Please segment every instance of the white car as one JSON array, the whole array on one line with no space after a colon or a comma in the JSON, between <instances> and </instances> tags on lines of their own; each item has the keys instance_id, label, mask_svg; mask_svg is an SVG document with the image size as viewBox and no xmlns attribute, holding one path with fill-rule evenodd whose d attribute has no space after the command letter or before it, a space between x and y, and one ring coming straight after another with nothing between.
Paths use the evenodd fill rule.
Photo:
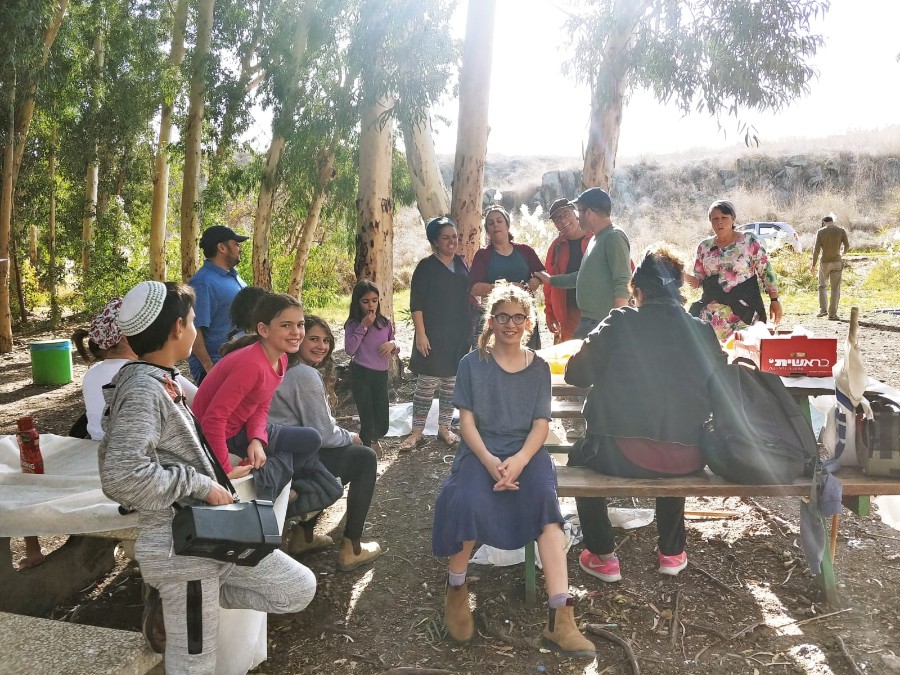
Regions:
<instances>
[{"instance_id":1,"label":"white car","mask_svg":"<svg viewBox=\"0 0 900 675\"><path fill-rule=\"evenodd\" d=\"M739 231L753 232L767 250L775 250L782 245L787 245L791 247L798 253L802 253L803 248L798 233L787 222L752 222L738 227Z\"/></svg>"}]
</instances>

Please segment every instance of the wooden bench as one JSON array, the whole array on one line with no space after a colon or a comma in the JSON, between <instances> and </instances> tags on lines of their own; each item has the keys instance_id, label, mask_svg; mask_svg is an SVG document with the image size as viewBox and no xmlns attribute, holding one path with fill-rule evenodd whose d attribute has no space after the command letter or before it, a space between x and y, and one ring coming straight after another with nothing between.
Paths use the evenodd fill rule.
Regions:
<instances>
[{"instance_id":1,"label":"wooden bench","mask_svg":"<svg viewBox=\"0 0 900 675\"><path fill-rule=\"evenodd\" d=\"M730 483L706 470L702 473L689 476L658 479L634 479L615 477L598 473L588 468L557 466L558 496L563 497L720 497L789 496L808 497L811 489L811 478L801 478L790 484L750 485ZM843 504L861 517L869 514L871 495L900 495L900 480L868 477L856 468L844 467L836 474L843 484ZM525 574L525 595L527 605L534 605L536 595L534 543L526 547ZM831 556L827 555L823 559L822 583L828 604L837 604L838 600ZM565 450L566 446L547 446L552 451Z\"/></svg>"}]
</instances>

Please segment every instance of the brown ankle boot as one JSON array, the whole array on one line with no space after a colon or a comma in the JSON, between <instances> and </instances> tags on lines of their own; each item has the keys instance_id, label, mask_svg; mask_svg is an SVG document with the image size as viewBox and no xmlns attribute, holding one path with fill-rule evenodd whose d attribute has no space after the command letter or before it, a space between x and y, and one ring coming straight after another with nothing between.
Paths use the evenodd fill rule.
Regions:
<instances>
[{"instance_id":1,"label":"brown ankle boot","mask_svg":"<svg viewBox=\"0 0 900 675\"><path fill-rule=\"evenodd\" d=\"M466 643L472 638L474 631L474 620L469 605L467 583L455 588L447 584L445 599L444 618L445 627L450 638L458 643Z\"/></svg>"},{"instance_id":2,"label":"brown ankle boot","mask_svg":"<svg viewBox=\"0 0 900 675\"><path fill-rule=\"evenodd\" d=\"M361 566L371 562L378 558L382 552L380 545L376 542L365 542L355 541L344 538L341 543L337 567L338 571L351 571Z\"/></svg>"},{"instance_id":3,"label":"brown ankle boot","mask_svg":"<svg viewBox=\"0 0 900 675\"><path fill-rule=\"evenodd\" d=\"M290 531L287 547L288 554L292 556L296 556L330 547L333 543L332 538L328 535L320 534L309 531L302 527L294 527L289 530ZM310 534L311 538L306 537Z\"/></svg>"},{"instance_id":4,"label":"brown ankle boot","mask_svg":"<svg viewBox=\"0 0 900 675\"><path fill-rule=\"evenodd\" d=\"M548 627L544 630L543 635L546 646L570 656L593 658L597 655L595 645L581 634L575 622L574 613L574 598L569 598L565 606L549 610Z\"/></svg>"}]
</instances>

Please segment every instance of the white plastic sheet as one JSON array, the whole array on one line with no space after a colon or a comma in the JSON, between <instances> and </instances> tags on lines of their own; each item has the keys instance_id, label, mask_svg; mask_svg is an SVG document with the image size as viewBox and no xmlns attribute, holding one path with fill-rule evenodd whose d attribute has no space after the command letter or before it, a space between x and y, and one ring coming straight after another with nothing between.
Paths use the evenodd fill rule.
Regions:
<instances>
[{"instance_id":1,"label":"white plastic sheet","mask_svg":"<svg viewBox=\"0 0 900 675\"><path fill-rule=\"evenodd\" d=\"M408 435L412 429L412 416L413 404L410 402L391 405L389 409L389 426L386 437L400 437ZM438 431L439 401L434 399L426 419L424 435L436 436ZM454 409L454 423L458 423L458 411Z\"/></svg>"}]
</instances>

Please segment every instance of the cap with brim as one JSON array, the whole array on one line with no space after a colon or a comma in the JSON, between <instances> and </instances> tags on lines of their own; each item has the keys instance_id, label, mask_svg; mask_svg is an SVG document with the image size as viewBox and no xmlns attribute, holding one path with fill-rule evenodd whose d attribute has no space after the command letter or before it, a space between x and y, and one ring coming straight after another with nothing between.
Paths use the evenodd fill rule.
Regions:
<instances>
[{"instance_id":1,"label":"cap with brim","mask_svg":"<svg viewBox=\"0 0 900 675\"><path fill-rule=\"evenodd\" d=\"M119 343L123 339L123 334L118 326L117 319L123 299L115 296L107 304L92 320L88 336L100 349L107 350Z\"/></svg>"},{"instance_id":2,"label":"cap with brim","mask_svg":"<svg viewBox=\"0 0 900 675\"><path fill-rule=\"evenodd\" d=\"M201 236L199 243L201 247L222 243L233 240L240 243L249 239L249 237L237 234L235 231L228 227L220 225L216 225L206 229Z\"/></svg>"},{"instance_id":3,"label":"cap with brim","mask_svg":"<svg viewBox=\"0 0 900 675\"><path fill-rule=\"evenodd\" d=\"M117 322L122 333L127 336L134 336L146 330L161 313L167 293L167 289L164 283L156 281L146 281L140 283L130 290L125 296L120 307Z\"/></svg>"},{"instance_id":4,"label":"cap with brim","mask_svg":"<svg viewBox=\"0 0 900 675\"><path fill-rule=\"evenodd\" d=\"M565 198L559 198L552 203L548 211L548 218L552 219L557 214L567 208L575 208L575 203Z\"/></svg>"},{"instance_id":5,"label":"cap with brim","mask_svg":"<svg viewBox=\"0 0 900 675\"><path fill-rule=\"evenodd\" d=\"M593 187L585 190L573 201L575 205L603 212L611 212L611 200L609 194L601 188L597 187Z\"/></svg>"}]
</instances>

